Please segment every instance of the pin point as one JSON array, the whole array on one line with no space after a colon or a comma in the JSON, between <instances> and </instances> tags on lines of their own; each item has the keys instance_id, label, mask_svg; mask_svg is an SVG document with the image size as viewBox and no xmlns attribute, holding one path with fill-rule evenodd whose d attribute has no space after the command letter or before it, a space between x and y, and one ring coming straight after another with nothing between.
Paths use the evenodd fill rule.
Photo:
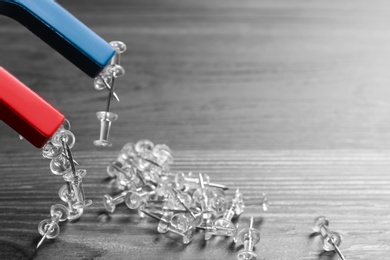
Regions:
<instances>
[{"instance_id":1,"label":"pin point","mask_svg":"<svg viewBox=\"0 0 390 260\"><path fill-rule=\"evenodd\" d=\"M38 226L38 230L42 237L38 244L36 248L39 248L40 246L46 238L51 239L58 237L60 230L58 223L61 222L66 221L68 216L68 210L64 205L58 204L56 204L51 207L51 219L46 219L40 222Z\"/></svg>"},{"instance_id":2,"label":"pin point","mask_svg":"<svg viewBox=\"0 0 390 260\"><path fill-rule=\"evenodd\" d=\"M96 77L109 63L112 58L115 54L113 47L53 0L0 0L0 13L9 17L19 22L44 41L89 76Z\"/></svg>"}]
</instances>

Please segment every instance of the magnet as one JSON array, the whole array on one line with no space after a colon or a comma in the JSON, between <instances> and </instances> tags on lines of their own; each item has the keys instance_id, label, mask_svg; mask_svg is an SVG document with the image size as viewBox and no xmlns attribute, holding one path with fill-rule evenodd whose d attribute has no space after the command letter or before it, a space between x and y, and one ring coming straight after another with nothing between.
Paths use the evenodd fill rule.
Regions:
<instances>
[{"instance_id":1,"label":"magnet","mask_svg":"<svg viewBox=\"0 0 390 260\"><path fill-rule=\"evenodd\" d=\"M32 144L38 148L43 147L47 141L51 138L64 122L65 116L56 109L37 94L21 82L15 77L3 68L0 66L0 119L12 128Z\"/></svg>"},{"instance_id":2,"label":"magnet","mask_svg":"<svg viewBox=\"0 0 390 260\"><path fill-rule=\"evenodd\" d=\"M53 0L0 0L0 13L9 17L19 22L53 48L89 76L93 78L97 76L109 63L115 52L112 46L105 41L66 10Z\"/></svg>"}]
</instances>

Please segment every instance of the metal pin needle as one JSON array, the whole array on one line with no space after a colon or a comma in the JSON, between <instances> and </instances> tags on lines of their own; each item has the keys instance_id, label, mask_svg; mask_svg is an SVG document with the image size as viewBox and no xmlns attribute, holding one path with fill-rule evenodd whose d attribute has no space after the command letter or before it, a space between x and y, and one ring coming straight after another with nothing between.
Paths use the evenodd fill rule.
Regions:
<instances>
[{"instance_id":1,"label":"metal pin needle","mask_svg":"<svg viewBox=\"0 0 390 260\"><path fill-rule=\"evenodd\" d=\"M109 91L111 91L112 88L105 79L101 78L104 84ZM118 95L113 91L112 95L113 95L115 99L119 102L120 101Z\"/></svg>"},{"instance_id":2,"label":"metal pin needle","mask_svg":"<svg viewBox=\"0 0 390 260\"><path fill-rule=\"evenodd\" d=\"M346 260L342 253L338 247L334 242L333 239L330 239L331 242L334 247L336 252L342 260Z\"/></svg>"},{"instance_id":3,"label":"metal pin needle","mask_svg":"<svg viewBox=\"0 0 390 260\"><path fill-rule=\"evenodd\" d=\"M48 234L50 230L51 226L49 226L42 237L37 246L36 249L38 249L45 239Z\"/></svg>"}]
</instances>

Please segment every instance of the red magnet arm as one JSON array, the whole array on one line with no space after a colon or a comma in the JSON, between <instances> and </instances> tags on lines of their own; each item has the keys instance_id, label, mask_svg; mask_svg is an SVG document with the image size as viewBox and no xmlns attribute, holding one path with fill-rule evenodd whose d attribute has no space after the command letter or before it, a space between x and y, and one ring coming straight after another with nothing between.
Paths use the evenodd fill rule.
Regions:
<instances>
[{"instance_id":1,"label":"red magnet arm","mask_svg":"<svg viewBox=\"0 0 390 260\"><path fill-rule=\"evenodd\" d=\"M41 148L54 134L63 123L65 119L64 115L62 114L37 94L4 69L5 68L0 67L0 119L12 128L32 144L38 148Z\"/></svg>"}]
</instances>

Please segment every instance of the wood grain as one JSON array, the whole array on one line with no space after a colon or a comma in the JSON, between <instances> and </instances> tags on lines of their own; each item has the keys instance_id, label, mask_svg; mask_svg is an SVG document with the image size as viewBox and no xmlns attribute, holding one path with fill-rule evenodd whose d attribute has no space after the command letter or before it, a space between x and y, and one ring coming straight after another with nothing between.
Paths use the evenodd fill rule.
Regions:
<instances>
[{"instance_id":1,"label":"wood grain","mask_svg":"<svg viewBox=\"0 0 390 260\"><path fill-rule=\"evenodd\" d=\"M62 5L106 40L121 40L129 47L121 59L127 75L115 82L121 101L112 105L112 111L118 113L119 119L113 124L110 138L115 145L108 149L95 148L92 143L99 135L99 123L94 113L105 108L107 93L94 90L92 80L19 24L6 17L0 17L0 64L63 112L70 121L77 140L74 149L76 159L88 170L85 193L96 202L77 223L65 223L58 239L47 242L34 254L34 248L39 239L37 224L49 215L50 205L58 203L57 192L62 180L49 172L48 162L40 156L40 152L25 141L19 141L16 133L0 123L0 218L0 259L234 259L241 248L223 239L213 239L204 244L200 231L189 246L183 246L174 238L156 234L156 222L140 219L123 206L110 216L102 213L101 197L110 190L107 186L105 168L124 143L145 138L171 146L175 153L174 170L201 171L210 174L213 180L242 190L250 205L258 203L262 191L268 191L271 203L270 212L262 213L259 206L248 207L242 218L243 223L253 214L263 235L255 250L267 259L319 259L323 260L338 259L337 256L321 253L317 238L310 238L310 224L317 215L328 215L332 227L345 235L341 247L347 259L387 259L390 252L389 207L390 134L389 105L390 29L389 2L384 0L364 1L248 0L244 1L224 0L116 0L110 1L94 0L70 1L60 0Z\"/></svg>"},{"instance_id":2,"label":"wood grain","mask_svg":"<svg viewBox=\"0 0 390 260\"><path fill-rule=\"evenodd\" d=\"M268 259L332 259L333 255L321 254L318 237L310 237L312 221L317 215L327 215L331 222L331 227L341 233L344 239L341 247L347 259L387 259L385 252L389 252L388 240L390 230L388 201L390 197L389 152L325 151L289 151L205 150L193 151L180 150L173 152L176 159L173 170L197 171L208 173L214 181L232 187L227 193L230 197L236 188L240 188L244 195L247 206L240 220L243 225L247 224L250 216L255 216L255 225L260 229L262 236L261 242L256 246L257 252ZM111 191L106 180L105 167L111 159L116 157L116 153L105 154L100 152L76 152L79 162L87 168L88 174L85 183L86 196L95 202L76 223L64 222L59 238L45 243L35 255L36 259L162 259L205 259L234 259L241 247L232 243L230 239L213 238L207 244L203 240L203 232L197 232L193 242L187 246L182 245L177 237L158 235L155 221L146 219L141 220L136 213L120 205L115 213L109 216L103 212L102 195ZM62 184L61 178L50 174L47 161L37 156L21 153L24 163L20 163L21 158L0 159L3 181L0 185L1 206L0 227L2 231L0 235L2 259L9 259L16 256L26 259L32 255L39 236L36 230L37 222L49 216L49 205L59 202L55 195ZM261 192L267 192L271 203L269 211L262 212L260 202Z\"/></svg>"}]
</instances>

